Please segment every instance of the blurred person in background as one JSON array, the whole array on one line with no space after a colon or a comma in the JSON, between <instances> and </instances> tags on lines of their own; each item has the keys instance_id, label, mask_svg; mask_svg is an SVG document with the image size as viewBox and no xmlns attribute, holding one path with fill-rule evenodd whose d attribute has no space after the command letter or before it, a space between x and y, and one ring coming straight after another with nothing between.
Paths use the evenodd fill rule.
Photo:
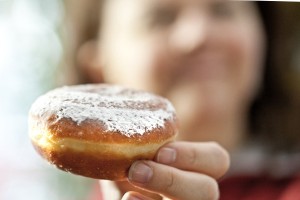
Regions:
<instances>
[{"instance_id":1,"label":"blurred person in background","mask_svg":"<svg viewBox=\"0 0 300 200\"><path fill-rule=\"evenodd\" d=\"M139 199L160 199L161 195L174 199L217 199L220 195L220 199L299 199L300 179L298 175L300 169L299 144L300 117L299 106L300 101L297 69L299 65L298 57L300 44L298 23L300 6L295 3L219 1L197 0L178 0L174 1L164 0L106 0L100 1L91 0L80 3L67 1L67 22L70 32L66 35L67 51L66 73L73 73L72 79L65 82L73 84L105 82L150 91L168 98L175 106L181 126L178 141L168 144L158 152L156 161L139 162L130 168L128 182L116 182L113 186L120 191L120 197L112 196L108 198ZM224 147L231 156L231 166L228 173L220 180L229 163L226 153L217 143ZM135 179L134 174L144 178L142 183ZM122 196L128 191L138 190ZM101 189L105 195L106 189Z\"/></svg>"}]
</instances>

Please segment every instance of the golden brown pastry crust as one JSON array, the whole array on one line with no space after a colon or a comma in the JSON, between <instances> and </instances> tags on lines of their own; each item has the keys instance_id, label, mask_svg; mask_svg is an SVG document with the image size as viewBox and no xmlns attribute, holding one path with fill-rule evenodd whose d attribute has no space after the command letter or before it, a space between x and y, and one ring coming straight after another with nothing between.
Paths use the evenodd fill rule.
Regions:
<instances>
[{"instance_id":1,"label":"golden brown pastry crust","mask_svg":"<svg viewBox=\"0 0 300 200\"><path fill-rule=\"evenodd\" d=\"M97 119L86 119L80 123L76 122L70 118L62 117L58 119L57 114L51 110L38 115L37 112L30 112L29 119L29 127L30 137L33 145L37 151L41 156L60 169L76 174L98 179L121 180L126 178L128 169L133 162L137 160L149 159L153 159L157 150L164 144L173 140L177 133L177 121L174 113L168 118L164 119L164 125L145 131L143 134L133 133L129 136L127 134L123 134L118 130L108 130L106 125ZM103 85L92 85L92 87L103 87ZM162 107L157 109L166 109L162 101ZM111 87L108 84L104 87ZM149 111L148 106L144 107Z\"/></svg>"}]
</instances>

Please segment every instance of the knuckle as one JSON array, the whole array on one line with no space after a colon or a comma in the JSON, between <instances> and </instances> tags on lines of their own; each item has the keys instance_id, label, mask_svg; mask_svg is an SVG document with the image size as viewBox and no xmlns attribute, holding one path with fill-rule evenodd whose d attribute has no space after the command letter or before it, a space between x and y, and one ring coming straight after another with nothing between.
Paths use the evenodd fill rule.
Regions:
<instances>
[{"instance_id":1,"label":"knuckle","mask_svg":"<svg viewBox=\"0 0 300 200\"><path fill-rule=\"evenodd\" d=\"M228 153L222 146L215 142L211 142L210 145L211 151L216 160L216 165L215 163L216 170L215 168L216 173L216 177L220 177L225 174L228 169L230 165L230 157Z\"/></svg>"},{"instance_id":2,"label":"knuckle","mask_svg":"<svg viewBox=\"0 0 300 200\"><path fill-rule=\"evenodd\" d=\"M187 155L186 154L187 163L188 165L193 166L197 164L198 158L197 160L198 152L197 153L196 149L192 148L191 149Z\"/></svg>"},{"instance_id":3,"label":"knuckle","mask_svg":"<svg viewBox=\"0 0 300 200\"><path fill-rule=\"evenodd\" d=\"M219 199L219 190L218 183L212 178L205 182L207 183L202 187L203 191L206 191L204 197L203 195L203 200L215 200Z\"/></svg>"},{"instance_id":4,"label":"knuckle","mask_svg":"<svg viewBox=\"0 0 300 200\"><path fill-rule=\"evenodd\" d=\"M169 191L167 192L172 193L177 190L176 187L175 180L176 182L176 176L174 171L173 170L169 170L171 171L168 171L166 175L164 180L164 184L163 186L165 191Z\"/></svg>"},{"instance_id":5,"label":"knuckle","mask_svg":"<svg viewBox=\"0 0 300 200\"><path fill-rule=\"evenodd\" d=\"M202 193L198 196L201 196L201 200L215 200L219 199L220 195L219 188L219 186L216 180L208 176L207 176L205 180L205 181L202 182L201 187L201 192L200 190L198 191Z\"/></svg>"}]
</instances>

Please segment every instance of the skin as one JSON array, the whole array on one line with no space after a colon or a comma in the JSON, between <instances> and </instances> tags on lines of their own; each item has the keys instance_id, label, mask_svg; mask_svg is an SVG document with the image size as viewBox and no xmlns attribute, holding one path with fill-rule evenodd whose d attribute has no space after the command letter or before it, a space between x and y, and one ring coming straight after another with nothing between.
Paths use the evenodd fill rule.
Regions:
<instances>
[{"instance_id":1,"label":"skin","mask_svg":"<svg viewBox=\"0 0 300 200\"><path fill-rule=\"evenodd\" d=\"M220 146L216 143L198 143L176 142L175 143L171 143L165 146L159 151L155 161L143 161L134 163L129 172L129 181L135 185L142 188L159 193L166 197L173 199L218 199L219 195L216 179L220 178L226 171L229 165L229 158L227 152ZM174 152L175 156L169 156L172 151ZM148 167L148 171L143 169ZM168 159L171 157L174 159Z\"/></svg>"},{"instance_id":2,"label":"skin","mask_svg":"<svg viewBox=\"0 0 300 200\"><path fill-rule=\"evenodd\" d=\"M83 46L80 52L80 59L90 63L84 65L91 74L101 74L101 79L109 83L121 84L130 87L150 91L166 97L174 104L180 123L180 135L177 142L168 144L158 151L156 161L143 161L133 164L129 172L128 181L135 186L173 199L217 199L219 195L217 181L227 170L229 166L229 157L227 152L235 151L243 144L247 129L247 113L251 102L257 93L261 81L265 46L265 34L255 4L250 2L235 2L203 0L108 0L104 6L103 19L99 33L99 40ZM126 194L122 199L150 199L136 192ZM93 52L93 59L85 59L85 52ZM127 186L117 183L123 191L128 190ZM214 141L218 143L212 143L207 141Z\"/></svg>"}]
</instances>

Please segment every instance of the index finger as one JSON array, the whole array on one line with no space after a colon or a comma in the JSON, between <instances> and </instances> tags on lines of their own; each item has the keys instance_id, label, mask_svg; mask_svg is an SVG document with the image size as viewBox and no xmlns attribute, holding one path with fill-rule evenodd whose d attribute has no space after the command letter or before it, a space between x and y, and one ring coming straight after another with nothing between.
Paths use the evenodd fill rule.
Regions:
<instances>
[{"instance_id":1,"label":"index finger","mask_svg":"<svg viewBox=\"0 0 300 200\"><path fill-rule=\"evenodd\" d=\"M206 174L217 179L224 175L227 170L228 170L230 163L229 155L226 150L216 143L214 142L171 142L160 148L156 156L156 161L160 163L164 164L187 171L191 171Z\"/></svg>"},{"instance_id":2,"label":"index finger","mask_svg":"<svg viewBox=\"0 0 300 200\"><path fill-rule=\"evenodd\" d=\"M157 163L153 161L136 161L130 168L128 176L128 180L134 185L141 188L164 195L166 197L173 199L200 200L198 199L213 200L218 199L219 195L219 191L217 181L211 177L204 174L186 171L181 170L173 167Z\"/></svg>"}]
</instances>

